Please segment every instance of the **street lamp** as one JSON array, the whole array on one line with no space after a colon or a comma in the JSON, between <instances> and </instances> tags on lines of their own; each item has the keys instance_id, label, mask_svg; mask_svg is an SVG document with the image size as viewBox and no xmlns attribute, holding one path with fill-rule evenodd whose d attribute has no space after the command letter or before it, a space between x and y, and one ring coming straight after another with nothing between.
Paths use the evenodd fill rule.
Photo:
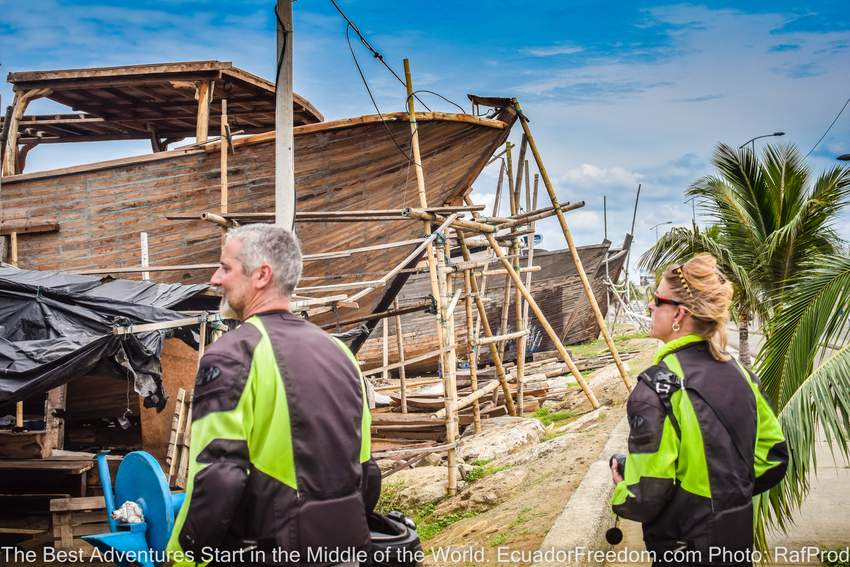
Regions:
<instances>
[{"instance_id":1,"label":"street lamp","mask_svg":"<svg viewBox=\"0 0 850 567\"><path fill-rule=\"evenodd\" d=\"M698 196L694 196L689 199L685 200L684 202L686 205L689 201L692 205L692 223L694 226L696 225L695 220L695 203L694 205L695 199L699 197Z\"/></svg>"},{"instance_id":2,"label":"street lamp","mask_svg":"<svg viewBox=\"0 0 850 567\"><path fill-rule=\"evenodd\" d=\"M669 225L674 223L671 221L665 221L663 222L657 223L657 224L651 227L650 226L650 230L655 230L656 236L656 242L657 244L659 238L658 231L658 227L662 226L663 225Z\"/></svg>"},{"instance_id":3,"label":"street lamp","mask_svg":"<svg viewBox=\"0 0 850 567\"><path fill-rule=\"evenodd\" d=\"M780 137L785 135L785 132L773 132L775 133L757 136L748 140L744 143L739 146L738 149L742 149L744 147L748 144L752 144L752 151L755 156L755 141L762 138L773 137Z\"/></svg>"},{"instance_id":4,"label":"street lamp","mask_svg":"<svg viewBox=\"0 0 850 567\"><path fill-rule=\"evenodd\" d=\"M837 156L837 159L843 161L850 161L850 153L846 154L844 154Z\"/></svg>"}]
</instances>

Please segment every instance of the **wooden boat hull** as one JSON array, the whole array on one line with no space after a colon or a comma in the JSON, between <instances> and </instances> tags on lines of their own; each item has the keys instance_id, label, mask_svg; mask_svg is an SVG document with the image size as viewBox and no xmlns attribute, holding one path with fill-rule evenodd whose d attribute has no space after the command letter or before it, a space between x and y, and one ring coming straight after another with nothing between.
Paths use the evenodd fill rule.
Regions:
<instances>
[{"instance_id":1,"label":"wooden boat hull","mask_svg":"<svg viewBox=\"0 0 850 567\"><path fill-rule=\"evenodd\" d=\"M597 338L600 331L568 250L546 252L535 252L533 264L542 267L540 271L532 273L531 290L533 296L564 344L574 344ZM609 256L608 275L612 280L616 280L624 264L625 254L610 250L610 241L595 245L578 247L579 254L603 315L608 309L605 281L605 263ZM424 312L401 315L401 322L406 360L438 350L435 316ZM487 316L494 334L499 332L506 276L488 276L485 294ZM358 358L366 370L381 367L383 354L382 323L377 326L358 353ZM398 296L400 305L425 297L431 292L427 274L418 274L410 279ZM529 335L526 352L529 357L533 352L550 350L555 348L531 312L529 318ZM466 342L467 332L465 310L461 302L455 310L458 359L466 357ZM394 322L391 318L388 329L389 363L399 361ZM433 372L437 366L437 356L406 367L410 373ZM516 360L515 341L509 341L506 346L505 360ZM514 312L512 302L508 314L507 332L514 332ZM489 361L489 347L481 347L480 359L483 364ZM494 270L502 267L494 262L488 269Z\"/></svg>"},{"instance_id":2,"label":"wooden boat hull","mask_svg":"<svg viewBox=\"0 0 850 567\"><path fill-rule=\"evenodd\" d=\"M165 215L220 210L220 151L217 144L204 146L62 169L4 177L2 192L3 225L51 223L58 223L59 231L18 235L19 266L29 269L78 271L89 269L140 265L139 233L148 232L150 265L174 265L218 262L221 228L204 221L166 221ZM295 128L295 179L298 211L333 211L419 207L416 179L409 158L410 125L404 113L304 125ZM436 206L459 201L486 164L488 157L507 138L516 113L508 106L493 119L438 113L417 114L421 150L429 205ZM230 213L270 212L274 210L274 132L237 140L228 165ZM306 254L336 251L422 237L422 223L403 220L372 222L300 222L295 225ZM379 279L412 252L412 245L306 263L301 287ZM355 308L340 309L340 319L362 316L387 307L407 276L403 274L360 300ZM175 272L151 272L151 279L167 282L205 282L213 270L194 269ZM316 318L319 324L333 321L336 315L327 313ZM314 298L341 292L310 293ZM353 295L357 287L342 292Z\"/></svg>"}]
</instances>

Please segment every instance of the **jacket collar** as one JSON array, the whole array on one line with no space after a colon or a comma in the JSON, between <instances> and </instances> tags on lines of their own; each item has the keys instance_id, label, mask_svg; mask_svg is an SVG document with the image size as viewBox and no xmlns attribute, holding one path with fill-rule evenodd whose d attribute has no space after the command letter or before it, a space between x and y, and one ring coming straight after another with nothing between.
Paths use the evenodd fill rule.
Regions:
<instances>
[{"instance_id":1,"label":"jacket collar","mask_svg":"<svg viewBox=\"0 0 850 567\"><path fill-rule=\"evenodd\" d=\"M700 342L705 342L705 338L695 334L690 334L672 340L662 345L655 354L653 360L654 364L658 364L668 355L686 346Z\"/></svg>"}]
</instances>

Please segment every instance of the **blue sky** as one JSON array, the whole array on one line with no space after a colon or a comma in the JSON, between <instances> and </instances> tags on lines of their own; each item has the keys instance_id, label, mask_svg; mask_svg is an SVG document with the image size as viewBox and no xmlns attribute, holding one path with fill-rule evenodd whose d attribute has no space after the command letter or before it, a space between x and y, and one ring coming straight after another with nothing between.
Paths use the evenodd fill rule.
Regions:
<instances>
[{"instance_id":1,"label":"blue sky","mask_svg":"<svg viewBox=\"0 0 850 567\"><path fill-rule=\"evenodd\" d=\"M497 2L384 2L353 0L340 3L372 43L400 73L404 56L411 58L416 88L437 91L467 108L466 93L520 98L562 201L586 200L588 206L568 217L579 245L602 239L602 195L608 196L609 237L617 243L629 226L637 184L643 184L635 234L638 255L656 239L650 227L658 222L691 223L691 207L683 202L683 192L692 181L711 172L710 157L718 141L737 145L756 135L782 130L788 134L779 141L795 144L806 154L850 96L850 10L839 2L704 2L700 3L552 1L508 5ZM170 0L131 3L47 0L0 1L0 72L209 59L224 60L270 79L274 73L274 1L194 2ZM374 112L352 63L343 22L328 0L298 0L295 4L295 87L330 119ZM122 142L81 144L38 148L30 153L28 171L150 151L147 143ZM355 43L355 48L383 111L402 110L404 88ZM850 107L809 158L815 173L835 165L834 156L850 152ZM492 202L498 169L490 167L475 184L479 201ZM554 222L541 224L545 247L558 248L565 244ZM42 101L31 106L32 111L58 111L58 106ZM434 110L452 111L452 106L442 101L425 99ZM838 232L850 240L850 215L845 215ZM2 83L3 106L11 101L11 88Z\"/></svg>"}]
</instances>

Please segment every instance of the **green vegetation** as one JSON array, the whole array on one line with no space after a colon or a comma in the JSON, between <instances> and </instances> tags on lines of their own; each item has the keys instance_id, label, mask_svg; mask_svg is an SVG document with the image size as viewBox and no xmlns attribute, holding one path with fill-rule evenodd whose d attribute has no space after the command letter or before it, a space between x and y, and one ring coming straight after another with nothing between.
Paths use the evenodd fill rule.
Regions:
<instances>
[{"instance_id":1,"label":"green vegetation","mask_svg":"<svg viewBox=\"0 0 850 567\"><path fill-rule=\"evenodd\" d=\"M779 485L754 500L758 513L756 534L760 547L765 548L764 532L767 525L786 529L808 493L811 468L815 460L815 431L822 430L831 446L850 458L850 349L847 306L850 302L850 259L834 229L839 214L850 202L850 167L835 166L814 179L799 152L792 146L766 146L760 158L748 149L738 150L722 144L716 149L713 162L720 176L708 176L693 183L686 194L697 198L714 223L706 229L674 227L641 257L640 266L658 272L668 266L683 262L698 252L709 252L717 258L721 269L735 287L733 310L739 325L741 361L749 365L748 322L754 314L760 315L766 340L753 365L768 397L777 409L791 457L785 478Z\"/></svg>"},{"instance_id":2,"label":"green vegetation","mask_svg":"<svg viewBox=\"0 0 850 567\"><path fill-rule=\"evenodd\" d=\"M574 345L565 345L569 352L576 357L587 358L602 355L608 351L607 345L603 338L593 340ZM645 331L636 330L638 331L630 331L626 333L615 335L613 339L616 347L619 349L625 348L630 340L649 338Z\"/></svg>"},{"instance_id":3,"label":"green vegetation","mask_svg":"<svg viewBox=\"0 0 850 567\"><path fill-rule=\"evenodd\" d=\"M549 426L550 424L573 419L579 415L579 413L571 410L564 410L553 412L548 408L543 407L537 410L532 416L540 421L545 426Z\"/></svg>"},{"instance_id":4,"label":"green vegetation","mask_svg":"<svg viewBox=\"0 0 850 567\"><path fill-rule=\"evenodd\" d=\"M417 531L422 542L428 541L453 524L464 519L476 516L477 512L470 510L459 512L455 512L434 517L432 508L431 512L417 521Z\"/></svg>"},{"instance_id":5,"label":"green vegetation","mask_svg":"<svg viewBox=\"0 0 850 567\"><path fill-rule=\"evenodd\" d=\"M500 465L502 466L489 465L491 459L478 459L473 464L473 470L465 476L464 480L468 482L473 482L510 468L510 465Z\"/></svg>"}]
</instances>

